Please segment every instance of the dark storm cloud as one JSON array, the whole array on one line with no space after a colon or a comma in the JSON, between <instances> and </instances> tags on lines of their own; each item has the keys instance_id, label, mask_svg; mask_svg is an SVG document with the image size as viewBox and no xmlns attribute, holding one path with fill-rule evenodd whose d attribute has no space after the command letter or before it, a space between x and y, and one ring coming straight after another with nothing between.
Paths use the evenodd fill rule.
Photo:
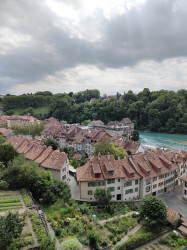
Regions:
<instances>
[{"instance_id":1,"label":"dark storm cloud","mask_svg":"<svg viewBox=\"0 0 187 250\"><path fill-rule=\"evenodd\" d=\"M5 27L11 29L14 33L30 35L30 40L23 45L12 48L0 56L0 85L4 87L7 83L7 78L12 79L17 83L26 84L45 78L46 75L52 75L56 72L70 67L74 67L80 64L92 64L101 67L109 67L116 68L124 66L131 66L142 60L149 59L159 61L168 58L175 57L186 56L187 52L187 25L187 17L186 13L187 9L187 1L183 0L179 1L175 0L149 0L139 9L132 8L123 14L109 19L104 18L102 11L98 11L94 18L90 17L80 22L88 28L88 33L94 37L96 33L101 33L101 39L91 42L85 38L81 39L76 36L71 36L69 30L63 26L59 27L55 26L55 22L60 19L45 5L44 1L7 0L0 2L0 29ZM72 1L68 4L73 4Z\"/></svg>"}]
</instances>

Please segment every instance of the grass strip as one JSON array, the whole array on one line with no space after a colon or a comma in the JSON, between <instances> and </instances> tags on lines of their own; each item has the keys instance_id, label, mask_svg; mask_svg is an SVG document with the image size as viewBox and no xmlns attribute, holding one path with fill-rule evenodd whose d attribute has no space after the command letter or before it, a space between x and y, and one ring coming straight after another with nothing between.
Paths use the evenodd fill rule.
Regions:
<instances>
[{"instance_id":1,"label":"grass strip","mask_svg":"<svg viewBox=\"0 0 187 250\"><path fill-rule=\"evenodd\" d=\"M7 211L15 209L19 209L24 208L22 206L19 206L15 207L8 207L0 208L1 213L3 211Z\"/></svg>"},{"instance_id":2,"label":"grass strip","mask_svg":"<svg viewBox=\"0 0 187 250\"><path fill-rule=\"evenodd\" d=\"M0 200L0 204L3 203L17 203L21 201L20 198L12 198L8 199L2 199Z\"/></svg>"},{"instance_id":3,"label":"grass strip","mask_svg":"<svg viewBox=\"0 0 187 250\"><path fill-rule=\"evenodd\" d=\"M13 207L18 206L22 206L22 203L21 202L17 203L16 204L14 203L8 203L0 204L0 207L8 207L15 206Z\"/></svg>"}]
</instances>

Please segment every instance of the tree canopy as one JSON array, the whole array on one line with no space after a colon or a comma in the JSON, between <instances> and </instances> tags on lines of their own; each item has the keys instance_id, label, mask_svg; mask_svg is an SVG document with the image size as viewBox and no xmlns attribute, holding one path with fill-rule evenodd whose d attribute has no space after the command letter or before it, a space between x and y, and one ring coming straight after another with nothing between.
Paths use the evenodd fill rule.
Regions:
<instances>
[{"instance_id":1,"label":"tree canopy","mask_svg":"<svg viewBox=\"0 0 187 250\"><path fill-rule=\"evenodd\" d=\"M159 198L155 196L148 196L144 198L143 199L139 207L140 218L143 222L145 226L149 229L153 231L155 230L159 230L162 227L166 225L167 221L167 209L165 203Z\"/></svg>"},{"instance_id":2,"label":"tree canopy","mask_svg":"<svg viewBox=\"0 0 187 250\"><path fill-rule=\"evenodd\" d=\"M71 238L73 239L68 239L63 241L61 245L61 250L82 250L82 244L75 238Z\"/></svg>"},{"instance_id":3,"label":"tree canopy","mask_svg":"<svg viewBox=\"0 0 187 250\"><path fill-rule=\"evenodd\" d=\"M14 159L14 157L18 156L18 154L16 150L11 144L3 144L1 145L0 146L0 163L1 161L4 165L5 163L5 167L8 163L8 162Z\"/></svg>"},{"instance_id":4,"label":"tree canopy","mask_svg":"<svg viewBox=\"0 0 187 250\"><path fill-rule=\"evenodd\" d=\"M7 95L2 99L2 103L4 111L19 108L27 108L31 107L34 108L45 105L50 106L50 110L47 116L52 116L60 120L64 120L70 123L81 123L87 120L101 120L105 123L112 121L120 121L123 117L128 117L135 123L135 129L142 130L148 130L156 132L182 133L187 135L187 90L183 89L176 91L178 92L163 90L151 92L147 87L137 94L130 90L120 95L118 92L115 97L107 99L103 95L102 99L98 90L87 90L76 93L71 93L67 94L65 93L53 94L46 91L40 93L16 96ZM96 98L94 102L89 102L92 98Z\"/></svg>"},{"instance_id":5,"label":"tree canopy","mask_svg":"<svg viewBox=\"0 0 187 250\"><path fill-rule=\"evenodd\" d=\"M126 151L126 150L121 147L120 147L113 143L110 143L110 139L109 137L105 137L102 142L98 143L94 145L95 147L95 155L98 155L100 153L102 155L107 155L108 153L114 155L115 159L117 159L119 155L121 157L119 158L124 158L124 156L128 156L127 152Z\"/></svg>"},{"instance_id":6,"label":"tree canopy","mask_svg":"<svg viewBox=\"0 0 187 250\"><path fill-rule=\"evenodd\" d=\"M44 142L45 145L49 147L50 146L54 149L52 150L56 150L58 148L58 144L57 141L56 141L51 138L47 138Z\"/></svg>"},{"instance_id":7,"label":"tree canopy","mask_svg":"<svg viewBox=\"0 0 187 250\"><path fill-rule=\"evenodd\" d=\"M24 224L24 219L19 216L18 213L14 214L14 213L9 212L7 216L0 216L0 249L7 249L7 248L11 243L14 239L18 238L22 231Z\"/></svg>"},{"instance_id":8,"label":"tree canopy","mask_svg":"<svg viewBox=\"0 0 187 250\"><path fill-rule=\"evenodd\" d=\"M95 199L96 199L100 206L104 208L104 207L107 208L110 203L110 201L112 197L111 193L109 189L105 190L106 189L97 188L94 194Z\"/></svg>"}]
</instances>

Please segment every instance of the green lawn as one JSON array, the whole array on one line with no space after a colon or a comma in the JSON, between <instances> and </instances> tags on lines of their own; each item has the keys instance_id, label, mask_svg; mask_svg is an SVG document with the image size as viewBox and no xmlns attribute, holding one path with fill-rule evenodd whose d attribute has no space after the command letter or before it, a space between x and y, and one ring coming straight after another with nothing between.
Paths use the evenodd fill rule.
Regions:
<instances>
[{"instance_id":1,"label":"green lawn","mask_svg":"<svg viewBox=\"0 0 187 250\"><path fill-rule=\"evenodd\" d=\"M35 108L34 110L34 114L45 114L49 112L50 106L43 106L41 107ZM12 109L13 112L14 110L14 115L19 115L28 108L18 108L16 109Z\"/></svg>"}]
</instances>

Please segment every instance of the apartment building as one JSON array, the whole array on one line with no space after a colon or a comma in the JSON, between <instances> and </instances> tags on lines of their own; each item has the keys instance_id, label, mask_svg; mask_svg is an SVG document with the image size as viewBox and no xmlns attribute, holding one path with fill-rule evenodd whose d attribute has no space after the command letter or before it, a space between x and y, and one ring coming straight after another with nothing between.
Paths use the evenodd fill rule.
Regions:
<instances>
[{"instance_id":1,"label":"apartment building","mask_svg":"<svg viewBox=\"0 0 187 250\"><path fill-rule=\"evenodd\" d=\"M160 149L155 152L147 152L138 154L133 156L128 159L121 159L115 160L112 155L94 157L88 162L84 166L77 168L77 180L79 184L80 190L80 194L82 199L94 199L94 193L96 188L100 188L109 189L112 195L112 200L126 200L142 198L148 195L158 195L162 193L173 189L175 184L175 176L178 165L174 162L169 161Z\"/></svg>"}]
</instances>

